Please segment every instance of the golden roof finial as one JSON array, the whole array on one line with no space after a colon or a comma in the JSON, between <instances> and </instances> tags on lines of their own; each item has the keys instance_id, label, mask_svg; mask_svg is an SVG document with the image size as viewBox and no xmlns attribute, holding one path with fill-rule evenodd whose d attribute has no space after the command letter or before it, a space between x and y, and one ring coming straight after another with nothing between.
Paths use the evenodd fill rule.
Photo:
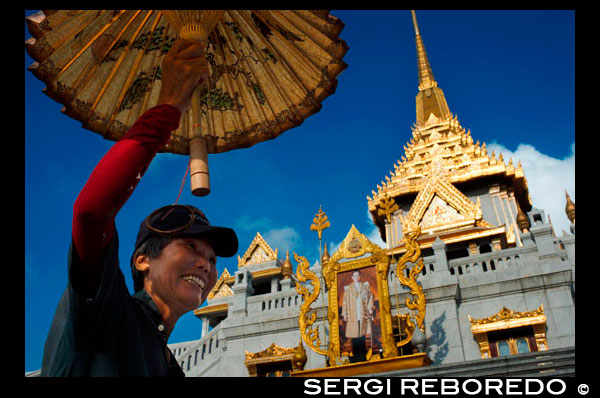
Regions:
<instances>
[{"instance_id":1,"label":"golden roof finial","mask_svg":"<svg viewBox=\"0 0 600 398\"><path fill-rule=\"evenodd\" d=\"M528 233L530 226L530 221L526 214L523 212L517 201L517 205L518 213L516 219L518 228L524 233Z\"/></svg>"},{"instance_id":2,"label":"golden roof finial","mask_svg":"<svg viewBox=\"0 0 600 398\"><path fill-rule=\"evenodd\" d=\"M566 206L565 211L569 220L574 224L575 222L575 206L574 202L572 202L569 196L567 191L565 189L566 198L567 202Z\"/></svg>"},{"instance_id":3,"label":"golden roof finial","mask_svg":"<svg viewBox=\"0 0 600 398\"><path fill-rule=\"evenodd\" d=\"M301 336L299 345L295 348L292 360L292 366L294 371L298 371L303 370L305 365L307 361L307 355L302 343L302 338Z\"/></svg>"},{"instance_id":4,"label":"golden roof finial","mask_svg":"<svg viewBox=\"0 0 600 398\"><path fill-rule=\"evenodd\" d=\"M327 243L325 242L324 246L324 250L321 259L321 264L325 264L330 258L330 256L327 249Z\"/></svg>"},{"instance_id":5,"label":"golden roof finial","mask_svg":"<svg viewBox=\"0 0 600 398\"><path fill-rule=\"evenodd\" d=\"M282 266L281 272L283 277L283 279L289 279L292 273L293 269L292 263L291 263L289 255L289 250L287 250L286 254L286 258L283 265Z\"/></svg>"}]
</instances>

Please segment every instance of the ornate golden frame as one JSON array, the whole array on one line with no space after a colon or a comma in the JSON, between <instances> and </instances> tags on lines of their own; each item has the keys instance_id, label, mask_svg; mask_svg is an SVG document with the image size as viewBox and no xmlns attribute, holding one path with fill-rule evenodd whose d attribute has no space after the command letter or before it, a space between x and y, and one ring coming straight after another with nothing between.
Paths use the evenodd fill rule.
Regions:
<instances>
[{"instance_id":1,"label":"ornate golden frame","mask_svg":"<svg viewBox=\"0 0 600 398\"><path fill-rule=\"evenodd\" d=\"M406 233L405 240L406 253L396 262L396 276L402 285L410 289L410 294L405 303L412 314L397 315L398 321L402 320L406 327L406 337L397 343L394 338L388 280L390 260L386 252L362 234L353 225L337 251L327 260L323 260L322 272L328 292L328 308L327 313L330 329L330 337L327 350L321 349L321 342L318 329L313 327L317 319L317 313L311 309L311 305L319 297L321 286L319 277L309 269L309 264L307 259L294 253L294 257L298 264L296 274L297 278L296 291L304 297L299 316L301 338L313 351L328 357L328 366L349 364L349 358L342 357L339 332L338 287L338 273L370 267L375 267L379 300L382 357L386 359L399 356L398 348L411 341L415 328L424 329L425 306L426 302L422 287L416 281L423 267L423 262L417 239L420 234L420 227ZM367 361L382 359L380 354L367 355ZM412 264L406 273L409 262Z\"/></svg>"},{"instance_id":2,"label":"ornate golden frame","mask_svg":"<svg viewBox=\"0 0 600 398\"><path fill-rule=\"evenodd\" d=\"M389 259L385 252L378 246L370 241L353 226L339 248L323 266L322 271L328 293L328 315L330 335L328 350L324 351L320 348L320 341L318 330L314 330L312 326L316 320L316 313L308 314L311 305L319 295L321 285L317 276L308 269L308 260L293 253L298 264L297 275L300 282L310 282L313 287L312 293L301 283L297 284L297 291L304 296L304 302L301 307L299 320L302 338L309 347L320 354L328 356L329 366L348 363L348 359L342 357L340 350L338 295L337 279L339 273L374 266L377 278L377 287L379 294L379 300L383 358L394 357L398 355L393 335L388 283ZM373 355L370 359L377 359L379 355Z\"/></svg>"}]
</instances>

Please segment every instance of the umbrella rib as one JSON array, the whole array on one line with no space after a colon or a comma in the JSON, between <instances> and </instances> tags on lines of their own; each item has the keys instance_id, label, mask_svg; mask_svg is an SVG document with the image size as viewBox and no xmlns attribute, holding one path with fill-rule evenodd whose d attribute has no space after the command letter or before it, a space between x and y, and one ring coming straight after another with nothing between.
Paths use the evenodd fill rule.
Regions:
<instances>
[{"instance_id":1,"label":"umbrella rib","mask_svg":"<svg viewBox=\"0 0 600 398\"><path fill-rule=\"evenodd\" d=\"M224 91L233 94L234 102L233 106L236 108L237 112L220 113L223 137L227 128L226 126L229 119L234 126L234 131L237 130L242 131L244 127L242 116L242 113L247 113L247 110L244 105L240 107L239 100L236 94L241 95L236 88L237 77L233 77L230 73L225 73L222 71L215 82L216 84L220 78L224 87ZM213 54L218 53L218 49L215 44L218 42L217 37L218 30L224 30L223 25L218 23L212 33L213 37L212 44L213 42ZM228 14L232 11L227 11L224 13ZM226 62L225 58L222 62ZM230 15L227 16L231 19ZM218 71L218 68L214 68Z\"/></svg>"},{"instance_id":2,"label":"umbrella rib","mask_svg":"<svg viewBox=\"0 0 600 398\"><path fill-rule=\"evenodd\" d=\"M77 96L81 91L85 89L87 85L91 83L92 79L89 78L93 77L96 71L100 66L105 59L107 55L111 53L111 51L117 43L118 39L122 36L123 33L127 28L140 13L136 13L132 18L129 23L119 34L112 42L102 55L97 63L88 71L82 70L80 75L73 84L73 96ZM102 32L105 32L107 28L114 24L117 19L113 19L110 23L109 22L103 30L102 28ZM93 43L101 35L96 35L89 43ZM118 18L122 17L123 13L121 13ZM82 82L81 86L78 82Z\"/></svg>"},{"instance_id":3,"label":"umbrella rib","mask_svg":"<svg viewBox=\"0 0 600 398\"><path fill-rule=\"evenodd\" d=\"M152 66L151 70L153 71L152 76L152 82L151 87L154 87L154 83L156 79L158 72L159 67L163 58L161 48L161 55L153 57L152 62ZM151 11L156 12L156 19L151 28L151 31L153 34L160 21L162 16L161 12L154 10ZM152 90L148 90L150 91L144 97L141 110L142 109L146 110L152 93ZM165 29L162 39L163 43L168 36L168 30L165 24ZM115 108L119 110L120 104ZM147 45L151 44L149 41Z\"/></svg>"},{"instance_id":4,"label":"umbrella rib","mask_svg":"<svg viewBox=\"0 0 600 398\"><path fill-rule=\"evenodd\" d=\"M321 54L311 53L311 57L306 57L311 60L317 58L322 61L326 61L336 57L329 47L336 40L332 40L321 28L315 26L305 19L302 12L303 10L286 10L285 14L277 10L272 12L275 13L282 19L286 20L289 24L299 31L303 32L307 40L320 50ZM324 52L327 55L323 55Z\"/></svg>"},{"instance_id":5,"label":"umbrella rib","mask_svg":"<svg viewBox=\"0 0 600 398\"><path fill-rule=\"evenodd\" d=\"M294 57L296 61L306 62L308 61L310 65L303 65L303 70L308 68L304 68L304 66L310 66L312 70L317 70L318 72L318 67L310 57L306 57L302 49L292 43L278 30L274 30L274 34L278 37L280 43L282 43L284 48L287 48L288 52L290 56ZM272 13L273 16L277 16L283 19L288 19L279 13ZM298 78L302 81L299 75L294 72L294 76L298 76ZM302 83L303 88L305 83ZM277 20L275 23L279 23ZM312 79L312 74L310 73ZM306 35L304 35L307 39Z\"/></svg>"},{"instance_id":6,"label":"umbrella rib","mask_svg":"<svg viewBox=\"0 0 600 398\"><path fill-rule=\"evenodd\" d=\"M94 41L104 33L117 19L121 17L126 10L121 10L119 14L113 17L110 22L105 25L92 39L88 41L84 47L60 70L56 77L59 78L78 58L92 45Z\"/></svg>"},{"instance_id":7,"label":"umbrella rib","mask_svg":"<svg viewBox=\"0 0 600 398\"><path fill-rule=\"evenodd\" d=\"M295 60L301 63L309 62L311 67L316 68L311 60L304 56L295 45L289 43L289 41L276 29L273 30L273 35L277 37L277 43L281 45L272 44L288 73L288 76L293 80L290 80L295 86L301 88L306 96L307 92L306 87L301 77L296 73L295 69L291 67L290 63ZM289 54L290 56L282 56L282 54ZM295 59L290 59L292 56Z\"/></svg>"},{"instance_id":8,"label":"umbrella rib","mask_svg":"<svg viewBox=\"0 0 600 398\"><path fill-rule=\"evenodd\" d=\"M111 82L119 68L119 67L125 58L127 51L123 51L119 58L115 63L110 73L95 99L92 105L90 110L90 114L94 112L99 103L101 99ZM139 14L142 10L137 10L136 12L130 20L121 31L118 36L117 39L123 34ZM133 43L135 36L134 34L130 39L128 45L129 46ZM141 26L136 33L136 34L140 32Z\"/></svg>"},{"instance_id":9,"label":"umbrella rib","mask_svg":"<svg viewBox=\"0 0 600 398\"><path fill-rule=\"evenodd\" d=\"M285 108L289 109L289 107L293 105L289 99L280 83L279 79L275 76L273 71L269 64L262 53L262 51L257 51L257 57L261 60L260 64L264 71L270 82L276 89L275 91L278 95L281 101L285 104ZM250 27L250 30L256 33L256 30L252 21L251 21L249 16L240 13L240 17L243 18L246 25ZM269 51L272 50L277 51L266 41L262 35L256 34L257 38L261 41L261 44L264 44ZM274 111L272 106L270 106L274 115L278 113ZM269 102L269 98L266 98L267 102Z\"/></svg>"},{"instance_id":10,"label":"umbrella rib","mask_svg":"<svg viewBox=\"0 0 600 398\"><path fill-rule=\"evenodd\" d=\"M265 95L264 84L261 85L258 78L259 74L253 63L249 61L250 55L242 55L239 59L240 64L246 66L247 70L249 70L253 81L249 81L250 85L256 84L263 94L264 96L264 101L267 105L272 115L276 115L275 111L269 100L268 95ZM268 117L262 104L259 103L257 107L261 112L263 116L262 119L265 120L271 119ZM242 13L244 11L239 11L235 13L239 18L237 21L234 19L235 22L240 23L241 18L241 22L245 22ZM241 42L235 42L238 49L238 53L243 54ZM256 98L258 98L255 89L253 88L254 93Z\"/></svg>"},{"instance_id":11,"label":"umbrella rib","mask_svg":"<svg viewBox=\"0 0 600 398\"><path fill-rule=\"evenodd\" d=\"M144 52L148 47L151 42L152 35L149 35L144 47L144 49L140 49L132 66L129 70L129 74L122 88L115 106L115 111L111 113L109 125L112 124L117 114L116 110L119 109L124 99L128 89L135 75L138 71L138 68L144 56ZM138 37L139 34L154 11L155 10L148 10L148 12L132 37L129 44L133 43L134 39ZM160 19L160 14L156 12L156 18L150 29L150 33L153 33ZM131 51L130 47L127 51Z\"/></svg>"},{"instance_id":12,"label":"umbrella rib","mask_svg":"<svg viewBox=\"0 0 600 398\"><path fill-rule=\"evenodd\" d=\"M240 90L240 94L244 99L245 107L250 125L255 124L252 110L256 111L263 114L263 120L265 116L260 104L257 100L255 95L253 95L247 90ZM233 68L237 68L236 81L239 85L238 75L242 74L248 88L250 88L252 84L251 80L241 68L241 63L244 57L243 53L239 49L236 54L237 58ZM223 27L223 32L226 37L228 43L234 43L236 39L232 36L227 27ZM233 22L234 20L232 11L229 16ZM224 57L223 62L226 66L227 58ZM223 53L225 56L225 52L230 50L223 48Z\"/></svg>"}]
</instances>

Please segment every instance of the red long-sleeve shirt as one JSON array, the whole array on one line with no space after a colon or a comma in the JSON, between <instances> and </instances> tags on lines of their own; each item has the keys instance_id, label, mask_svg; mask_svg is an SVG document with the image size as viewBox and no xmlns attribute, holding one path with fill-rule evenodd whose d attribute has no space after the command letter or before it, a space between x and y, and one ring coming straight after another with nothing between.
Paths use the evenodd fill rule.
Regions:
<instances>
[{"instance_id":1,"label":"red long-sleeve shirt","mask_svg":"<svg viewBox=\"0 0 600 398\"><path fill-rule=\"evenodd\" d=\"M111 240L115 229L115 216L130 196L157 152L167 144L172 131L178 128L181 114L177 108L169 105L159 105L145 112L124 136L105 155L96 166L75 202L73 210L72 238L75 251L79 258L78 264L82 268L75 274L81 278L83 293L90 297L95 293L99 279L103 251Z\"/></svg>"}]
</instances>

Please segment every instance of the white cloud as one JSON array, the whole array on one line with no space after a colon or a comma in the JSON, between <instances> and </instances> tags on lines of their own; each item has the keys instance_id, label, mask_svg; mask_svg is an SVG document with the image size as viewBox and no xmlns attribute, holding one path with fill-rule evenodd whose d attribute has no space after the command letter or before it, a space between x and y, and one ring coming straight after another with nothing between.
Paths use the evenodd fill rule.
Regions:
<instances>
[{"instance_id":1,"label":"white cloud","mask_svg":"<svg viewBox=\"0 0 600 398\"><path fill-rule=\"evenodd\" d=\"M340 247L343 241L339 241L341 242L328 242L327 245L327 250L330 256L332 256Z\"/></svg>"},{"instance_id":2,"label":"white cloud","mask_svg":"<svg viewBox=\"0 0 600 398\"><path fill-rule=\"evenodd\" d=\"M286 227L275 229L270 229L264 233L263 237L267 242L273 249L278 248L280 253L285 254L288 249L290 252L297 251L301 244L301 238L299 233L295 230L288 226L284 226Z\"/></svg>"},{"instance_id":3,"label":"white cloud","mask_svg":"<svg viewBox=\"0 0 600 398\"><path fill-rule=\"evenodd\" d=\"M243 215L243 216L235 220L234 223L233 229L248 232L259 232L265 237L262 232L273 228L274 224L272 220L266 217L254 219L247 215Z\"/></svg>"},{"instance_id":4,"label":"white cloud","mask_svg":"<svg viewBox=\"0 0 600 398\"><path fill-rule=\"evenodd\" d=\"M527 144L520 144L514 153L494 141L487 146L488 153L495 151L497 156L502 153L506 164L511 157L515 166L521 161L528 185L533 207L543 210L550 217L557 236L562 236L563 230L569 232L570 222L565 213L566 200L565 195L565 189L574 203L575 201L575 142L571 146L571 153L563 159L557 159L539 152L535 147Z\"/></svg>"},{"instance_id":5,"label":"white cloud","mask_svg":"<svg viewBox=\"0 0 600 398\"><path fill-rule=\"evenodd\" d=\"M379 229L373 222L372 217L370 213L367 208L366 216L367 216L366 224L370 227L365 231L365 234L370 241L376 244L385 250L387 248L387 244L382 240Z\"/></svg>"}]
</instances>

